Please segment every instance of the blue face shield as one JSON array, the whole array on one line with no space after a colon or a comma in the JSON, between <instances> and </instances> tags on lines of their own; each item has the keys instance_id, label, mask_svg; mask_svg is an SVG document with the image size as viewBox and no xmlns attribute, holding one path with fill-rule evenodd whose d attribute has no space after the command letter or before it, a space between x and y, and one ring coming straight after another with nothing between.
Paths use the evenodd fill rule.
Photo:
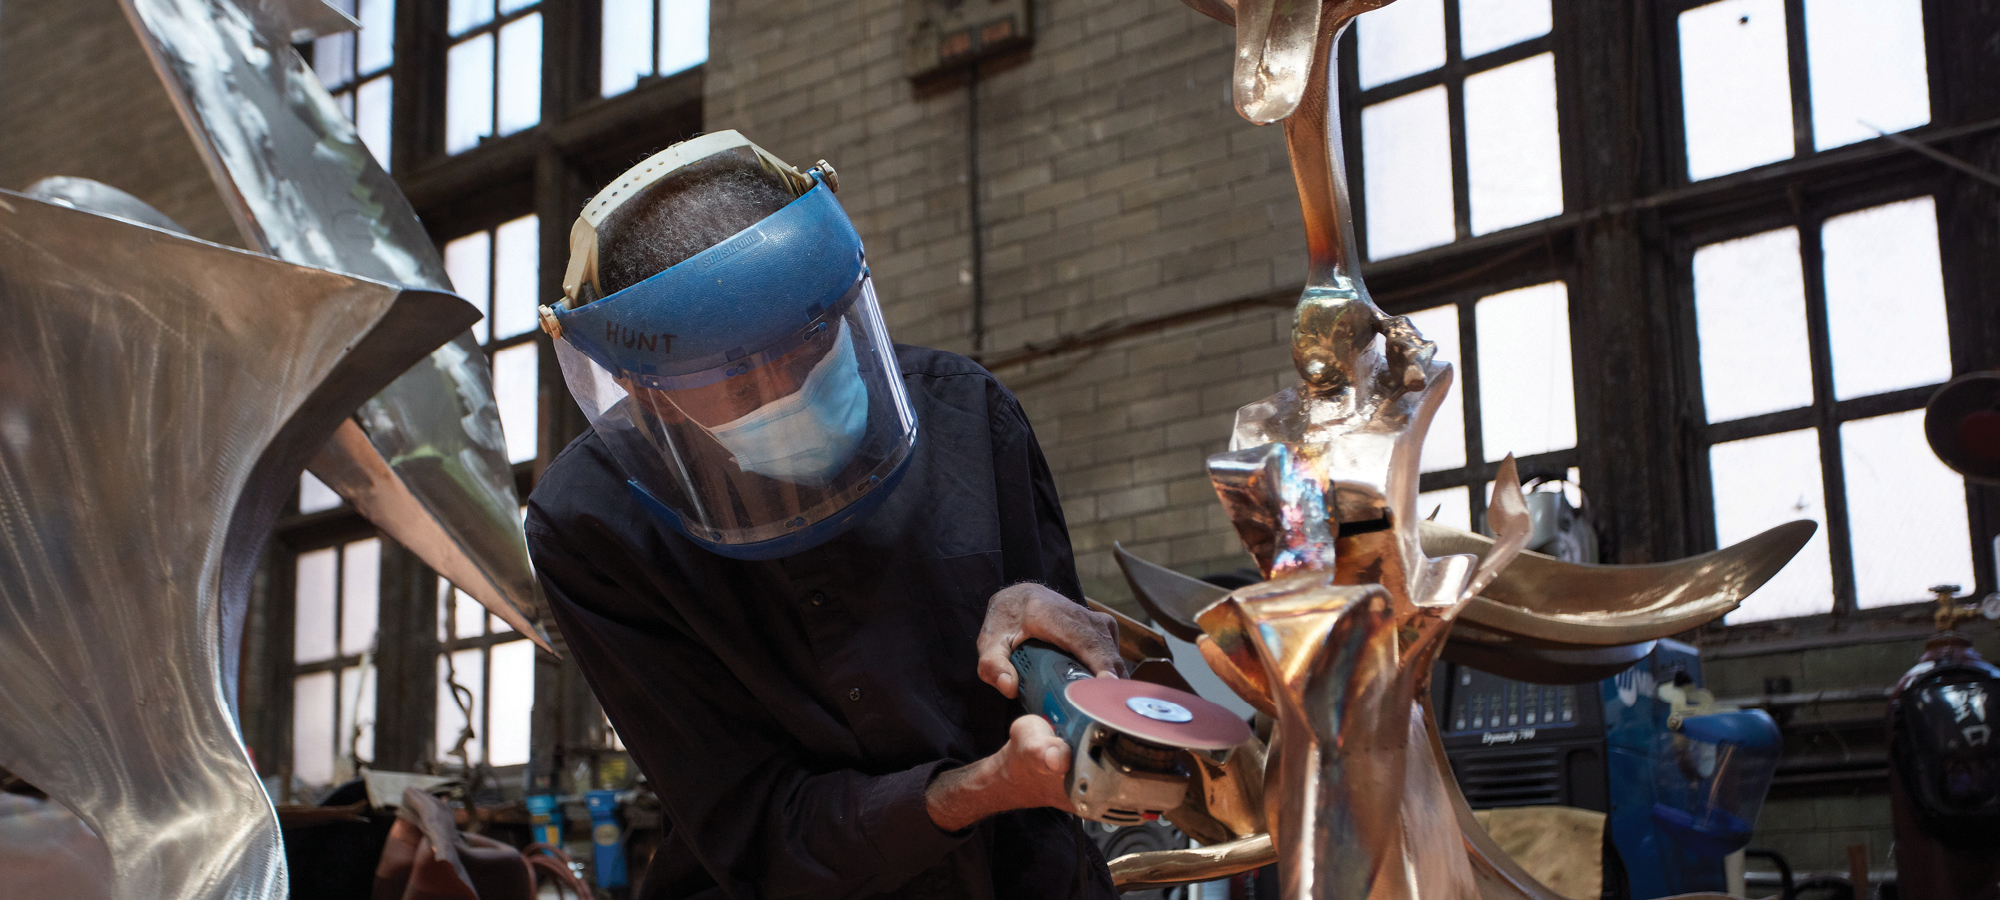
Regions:
<instances>
[{"instance_id":1,"label":"blue face shield","mask_svg":"<svg viewBox=\"0 0 2000 900\"><path fill-rule=\"evenodd\" d=\"M572 310L558 305L543 316L572 394L644 506L669 527L715 553L737 558L766 559L789 555L832 539L874 508L899 479L916 439L916 427L855 232L816 169L803 196L748 229L636 285Z\"/></svg>"}]
</instances>

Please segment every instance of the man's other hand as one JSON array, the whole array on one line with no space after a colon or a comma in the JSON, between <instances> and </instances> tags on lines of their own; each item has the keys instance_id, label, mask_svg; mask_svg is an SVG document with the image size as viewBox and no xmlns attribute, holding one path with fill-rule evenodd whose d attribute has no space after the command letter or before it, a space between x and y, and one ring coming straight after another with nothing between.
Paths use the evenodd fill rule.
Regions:
<instances>
[{"instance_id":1,"label":"man's other hand","mask_svg":"<svg viewBox=\"0 0 2000 900\"><path fill-rule=\"evenodd\" d=\"M1027 639L1039 639L1059 647L1097 675L1124 676L1124 664L1118 652L1116 624L1111 616L1094 611L1040 584L1025 582L1002 589L990 598L986 616L977 640L979 677L1009 698L1018 696L1018 675L1009 655Z\"/></svg>"},{"instance_id":2,"label":"man's other hand","mask_svg":"<svg viewBox=\"0 0 2000 900\"><path fill-rule=\"evenodd\" d=\"M1024 715L1012 722L1008 742L1000 751L975 763L939 774L926 791L926 808L935 824L944 831L955 833L993 814L1018 809L1052 807L1074 813L1065 788L1065 775L1071 763L1071 749L1040 716Z\"/></svg>"}]
</instances>

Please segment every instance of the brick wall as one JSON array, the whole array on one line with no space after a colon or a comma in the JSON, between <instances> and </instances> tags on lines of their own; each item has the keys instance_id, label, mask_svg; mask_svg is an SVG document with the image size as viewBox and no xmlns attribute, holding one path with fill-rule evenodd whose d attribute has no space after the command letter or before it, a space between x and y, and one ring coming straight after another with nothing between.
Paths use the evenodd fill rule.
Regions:
<instances>
[{"instance_id":1,"label":"brick wall","mask_svg":"<svg viewBox=\"0 0 2000 900\"><path fill-rule=\"evenodd\" d=\"M160 210L200 238L240 246L241 239L198 154L116 0L6 0L0 7L0 152L0 188L19 191L40 178L62 175L92 178L126 190Z\"/></svg>"},{"instance_id":2,"label":"brick wall","mask_svg":"<svg viewBox=\"0 0 2000 900\"><path fill-rule=\"evenodd\" d=\"M1234 113L1227 96L1234 32L1172 0L1046 0L1036 3L1036 43L1024 58L983 74L977 89L988 352L994 355L1110 323L1150 318L1298 284L1306 271L1300 216L1279 130L1251 126ZM865 240L892 331L898 340L963 352L973 351L967 97L962 83L917 88L902 74L900 0L829 4L797 0L717 0L704 108L707 128L738 128L789 161L831 160L841 172L841 199ZM1109 551L1117 540L1148 558L1195 574L1248 564L1206 480L1203 459L1224 448L1235 408L1273 392L1290 376L1287 308L1245 311L996 371L1022 399L1056 475L1088 592L1110 603L1131 603Z\"/></svg>"}]
</instances>

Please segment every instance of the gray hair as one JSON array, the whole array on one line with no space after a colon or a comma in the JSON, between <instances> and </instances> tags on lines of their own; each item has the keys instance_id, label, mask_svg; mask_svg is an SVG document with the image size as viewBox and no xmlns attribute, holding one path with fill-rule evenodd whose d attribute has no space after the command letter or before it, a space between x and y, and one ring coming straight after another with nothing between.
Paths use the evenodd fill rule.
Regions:
<instances>
[{"instance_id":1,"label":"gray hair","mask_svg":"<svg viewBox=\"0 0 2000 900\"><path fill-rule=\"evenodd\" d=\"M794 194L779 176L737 156L717 156L701 160L672 173L612 213L600 227L599 284L607 297L681 262L751 226L792 202Z\"/></svg>"}]
</instances>

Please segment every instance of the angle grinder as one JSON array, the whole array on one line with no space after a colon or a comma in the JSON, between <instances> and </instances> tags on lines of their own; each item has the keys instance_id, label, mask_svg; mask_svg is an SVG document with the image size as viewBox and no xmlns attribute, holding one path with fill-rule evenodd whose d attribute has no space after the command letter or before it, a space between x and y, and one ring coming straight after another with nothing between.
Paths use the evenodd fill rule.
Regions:
<instances>
[{"instance_id":1,"label":"angle grinder","mask_svg":"<svg viewBox=\"0 0 2000 900\"><path fill-rule=\"evenodd\" d=\"M1185 752L1210 753L1219 761L1250 737L1249 727L1226 708L1184 691L1143 681L1094 677L1079 662L1047 643L1030 639L1010 656L1019 676L1020 698L1030 713L1042 716L1075 753L1065 781L1072 805L1082 818L1123 826L1154 819L1183 804L1193 773Z\"/></svg>"}]
</instances>

